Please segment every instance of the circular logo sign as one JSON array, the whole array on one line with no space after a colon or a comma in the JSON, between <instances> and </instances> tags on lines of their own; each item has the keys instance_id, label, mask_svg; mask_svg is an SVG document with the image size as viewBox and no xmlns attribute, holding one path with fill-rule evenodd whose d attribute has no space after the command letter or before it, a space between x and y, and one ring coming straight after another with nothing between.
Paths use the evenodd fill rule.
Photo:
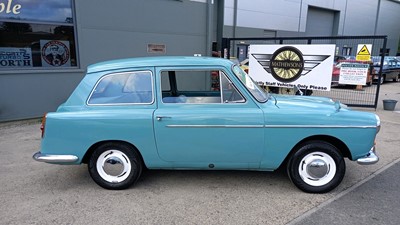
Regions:
<instances>
[{"instance_id":1,"label":"circular logo sign","mask_svg":"<svg viewBox=\"0 0 400 225\"><path fill-rule=\"evenodd\" d=\"M54 40L55 41L50 41L45 44L42 48L41 52L43 60L48 64L52 66L61 66L67 63L70 57L70 53L68 48L63 42Z\"/></svg>"},{"instance_id":2,"label":"circular logo sign","mask_svg":"<svg viewBox=\"0 0 400 225\"><path fill-rule=\"evenodd\" d=\"M300 77L302 72L304 68L304 62L302 54L297 48L287 46L279 49L275 51L271 59L270 64L271 73L273 77L277 80L281 82L292 82L296 80Z\"/></svg>"}]
</instances>

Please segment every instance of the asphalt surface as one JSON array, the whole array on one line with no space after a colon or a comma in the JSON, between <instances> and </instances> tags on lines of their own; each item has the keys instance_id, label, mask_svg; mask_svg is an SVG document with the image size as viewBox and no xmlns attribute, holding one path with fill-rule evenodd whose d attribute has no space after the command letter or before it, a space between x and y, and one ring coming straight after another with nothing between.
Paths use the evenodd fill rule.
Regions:
<instances>
[{"instance_id":1,"label":"asphalt surface","mask_svg":"<svg viewBox=\"0 0 400 225\"><path fill-rule=\"evenodd\" d=\"M377 138L377 150L380 160L377 164L365 166L346 160L347 173L339 187L326 194L309 194L299 191L289 180L285 171L267 172L232 171L146 171L135 186L129 189L120 191L111 191L100 188L90 178L86 165L74 166L50 165L32 160L32 156L40 147L40 125L38 120L0 123L0 224L159 224L379 224L400 224L399 197L400 125L400 102L396 107L396 111L383 111L381 99L394 99L400 101L400 83L387 83L381 89L380 104L376 112L381 118L382 128ZM361 109L374 112L374 110Z\"/></svg>"},{"instance_id":2,"label":"asphalt surface","mask_svg":"<svg viewBox=\"0 0 400 225\"><path fill-rule=\"evenodd\" d=\"M305 214L295 221L290 224L303 225L336 224L345 225L367 224L371 225L375 224L384 225L396 225L400 224L400 181L399 177L400 173L400 163L397 162L368 181L348 192L344 195L315 210L311 213Z\"/></svg>"}]
</instances>

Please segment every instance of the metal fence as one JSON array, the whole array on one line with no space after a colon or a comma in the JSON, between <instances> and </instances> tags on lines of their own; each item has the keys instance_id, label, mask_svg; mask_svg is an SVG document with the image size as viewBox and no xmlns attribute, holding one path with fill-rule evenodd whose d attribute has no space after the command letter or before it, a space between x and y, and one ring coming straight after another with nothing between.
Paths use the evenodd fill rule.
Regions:
<instances>
[{"instance_id":1,"label":"metal fence","mask_svg":"<svg viewBox=\"0 0 400 225\"><path fill-rule=\"evenodd\" d=\"M249 45L256 44L268 45L275 44L285 45L306 44L336 44L335 58L350 59L356 59L357 50L358 44L371 44L372 48L370 52L371 56L385 56L386 50L387 36L328 36L326 37L286 37L266 38L262 37L244 38L223 38L221 52L224 58L232 59L232 55L240 61L247 57L247 50ZM362 86L350 85L334 85L331 87L331 91L313 91L312 95L328 97L341 102L350 106L376 108L378 103L378 99L381 82L380 82L382 75L382 68L384 57L379 57L379 62L370 63L369 71L373 79L375 75L380 78L375 80L369 85Z\"/></svg>"}]
</instances>

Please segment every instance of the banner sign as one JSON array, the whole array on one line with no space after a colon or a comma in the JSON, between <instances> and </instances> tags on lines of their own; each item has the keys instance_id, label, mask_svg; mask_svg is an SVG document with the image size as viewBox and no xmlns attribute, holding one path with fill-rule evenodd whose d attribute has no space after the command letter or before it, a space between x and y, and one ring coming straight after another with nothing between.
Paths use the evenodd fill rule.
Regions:
<instances>
[{"instance_id":1,"label":"banner sign","mask_svg":"<svg viewBox=\"0 0 400 225\"><path fill-rule=\"evenodd\" d=\"M32 61L32 55L31 48L20 48L4 47L0 47L0 66L1 68L6 67L31 67L33 66Z\"/></svg>"},{"instance_id":2,"label":"banner sign","mask_svg":"<svg viewBox=\"0 0 400 225\"><path fill-rule=\"evenodd\" d=\"M362 85L366 85L367 77L369 66L368 64L354 63L344 63L342 64L341 64L339 80L339 84Z\"/></svg>"},{"instance_id":3,"label":"banner sign","mask_svg":"<svg viewBox=\"0 0 400 225\"><path fill-rule=\"evenodd\" d=\"M42 67L70 67L70 58L69 41L53 40L40 40L41 54Z\"/></svg>"},{"instance_id":4,"label":"banner sign","mask_svg":"<svg viewBox=\"0 0 400 225\"><path fill-rule=\"evenodd\" d=\"M333 56L335 52L335 45L293 45L289 46L281 45L250 45L249 64L249 75L257 82L261 82L267 86L284 87L292 88L296 86L303 89L330 91L331 86L333 63Z\"/></svg>"}]
</instances>

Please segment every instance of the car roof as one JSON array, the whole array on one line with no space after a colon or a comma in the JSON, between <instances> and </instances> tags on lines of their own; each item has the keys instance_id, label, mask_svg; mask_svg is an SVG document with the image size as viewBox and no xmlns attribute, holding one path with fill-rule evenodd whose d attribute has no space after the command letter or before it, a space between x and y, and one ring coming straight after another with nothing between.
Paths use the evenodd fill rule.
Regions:
<instances>
[{"instance_id":1,"label":"car roof","mask_svg":"<svg viewBox=\"0 0 400 225\"><path fill-rule=\"evenodd\" d=\"M94 64L88 66L87 73L91 73L103 71L113 70L126 68L145 67L171 66L224 66L231 67L233 63L226 59L219 58L205 57L198 57L176 56L162 56L158 57L150 57L130 58L114 60L106 61Z\"/></svg>"}]
</instances>

